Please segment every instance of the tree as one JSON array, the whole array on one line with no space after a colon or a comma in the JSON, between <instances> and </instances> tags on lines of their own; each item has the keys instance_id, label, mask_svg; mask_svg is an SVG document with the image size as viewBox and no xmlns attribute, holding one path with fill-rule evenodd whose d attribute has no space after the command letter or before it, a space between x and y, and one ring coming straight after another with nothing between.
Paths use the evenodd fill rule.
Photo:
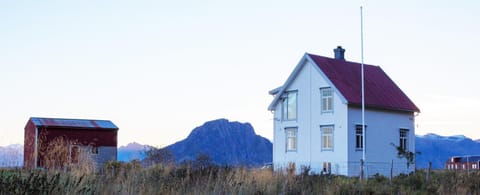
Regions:
<instances>
[{"instance_id":1,"label":"tree","mask_svg":"<svg viewBox=\"0 0 480 195\"><path fill-rule=\"evenodd\" d=\"M151 165L160 163L165 164L169 164L174 162L174 156L170 150L166 148L163 148L159 149L154 147L150 147L145 149L145 154L146 156L145 161Z\"/></svg>"},{"instance_id":2,"label":"tree","mask_svg":"<svg viewBox=\"0 0 480 195\"><path fill-rule=\"evenodd\" d=\"M403 148L392 143L390 144L397 149L397 154L398 158L405 158L407 161L407 169L409 169L410 165L415 164L415 155L419 155L421 154L420 152L416 152L408 151Z\"/></svg>"}]
</instances>

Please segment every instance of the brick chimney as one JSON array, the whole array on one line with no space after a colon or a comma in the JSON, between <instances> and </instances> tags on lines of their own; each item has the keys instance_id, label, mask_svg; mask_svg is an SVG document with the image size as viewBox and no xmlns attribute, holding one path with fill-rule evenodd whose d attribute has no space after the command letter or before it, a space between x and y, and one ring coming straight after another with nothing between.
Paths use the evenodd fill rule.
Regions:
<instances>
[{"instance_id":1,"label":"brick chimney","mask_svg":"<svg viewBox=\"0 0 480 195\"><path fill-rule=\"evenodd\" d=\"M344 55L345 51L345 49L344 49L340 46L336 46L338 47L334 49L334 58L336 59L345 61Z\"/></svg>"}]
</instances>

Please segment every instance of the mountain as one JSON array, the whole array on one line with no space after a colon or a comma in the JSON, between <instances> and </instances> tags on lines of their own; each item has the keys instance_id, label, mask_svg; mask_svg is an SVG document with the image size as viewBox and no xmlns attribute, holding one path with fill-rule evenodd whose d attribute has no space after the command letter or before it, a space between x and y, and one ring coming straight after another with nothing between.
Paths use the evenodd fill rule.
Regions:
<instances>
[{"instance_id":1,"label":"mountain","mask_svg":"<svg viewBox=\"0 0 480 195\"><path fill-rule=\"evenodd\" d=\"M119 161L128 162L135 159L141 160L145 158L145 150L146 150L151 147L147 145L138 144L140 143L132 142L134 143L130 143L126 145L128 146L120 146L117 151L117 160Z\"/></svg>"},{"instance_id":2,"label":"mountain","mask_svg":"<svg viewBox=\"0 0 480 195\"><path fill-rule=\"evenodd\" d=\"M166 149L170 150L175 158L175 161L179 163L184 161L195 160L198 155L205 154L209 156L213 163L220 165L229 165L236 166L240 165L249 166L260 166L266 163L272 162L272 143L267 139L255 134L253 127L249 123L231 122L226 119L219 119L204 123L203 125L195 128L186 139L165 147Z\"/></svg>"},{"instance_id":3,"label":"mountain","mask_svg":"<svg viewBox=\"0 0 480 195\"><path fill-rule=\"evenodd\" d=\"M17 144L11 144L13 145L4 146L0 146L0 167L14 167L23 166L23 145Z\"/></svg>"},{"instance_id":4,"label":"mountain","mask_svg":"<svg viewBox=\"0 0 480 195\"><path fill-rule=\"evenodd\" d=\"M416 155L417 168L428 168L428 163L432 161L432 168L437 169L443 169L445 164L449 157L453 156L472 155L480 155L480 142L471 139L462 135L448 136L442 136L435 134L430 134L423 135L417 135L415 140L416 146L416 151L422 153Z\"/></svg>"}]
</instances>

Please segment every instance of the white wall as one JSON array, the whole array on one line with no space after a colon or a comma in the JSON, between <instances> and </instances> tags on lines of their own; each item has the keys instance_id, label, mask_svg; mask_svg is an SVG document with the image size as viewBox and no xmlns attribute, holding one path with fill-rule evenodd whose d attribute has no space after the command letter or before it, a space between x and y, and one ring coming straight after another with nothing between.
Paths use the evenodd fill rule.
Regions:
<instances>
[{"instance_id":1,"label":"white wall","mask_svg":"<svg viewBox=\"0 0 480 195\"><path fill-rule=\"evenodd\" d=\"M310 166L313 172L319 173L322 170L323 162L331 162L332 166L332 173L346 175L347 171L346 167L340 164L347 162L348 158L347 152L348 148L347 139L347 107L338 93L334 93L334 109L333 113L321 113L320 108L321 97L320 94L320 88L327 87L331 87L321 74L317 66L307 62L303 67L295 79L286 91L297 90L297 121L282 121L282 105L280 101L277 105L274 114L274 133L273 156L273 163L276 170L284 168L291 162L295 162L298 173L302 166ZM333 151L321 151L321 136L320 125L334 125L334 134L334 147ZM297 152L286 152L285 148L286 146L285 127L298 127L297 138Z\"/></svg>"},{"instance_id":2,"label":"white wall","mask_svg":"<svg viewBox=\"0 0 480 195\"><path fill-rule=\"evenodd\" d=\"M389 176L390 172L390 168L393 160L393 168L394 175L401 173L407 173L406 164L406 160L397 158L397 150L391 144L399 145L399 134L400 128L409 129L408 136L408 151L415 151L415 140L414 117L413 113L387 111L381 110L366 110L365 114L366 134L366 152L367 174L372 175L378 173ZM358 176L360 172L360 160L362 157L362 151L355 151L355 125L361 124L361 108L354 108L350 107L348 114L348 126L349 132L348 145L349 154L348 159L351 163L348 175L351 176ZM413 171L414 165L411 166L409 171Z\"/></svg>"}]
</instances>

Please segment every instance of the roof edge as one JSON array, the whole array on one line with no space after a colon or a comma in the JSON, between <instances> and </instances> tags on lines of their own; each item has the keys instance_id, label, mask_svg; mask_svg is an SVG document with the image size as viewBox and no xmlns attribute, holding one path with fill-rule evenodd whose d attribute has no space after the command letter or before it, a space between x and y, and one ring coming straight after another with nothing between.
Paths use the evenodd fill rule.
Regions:
<instances>
[{"instance_id":1,"label":"roof edge","mask_svg":"<svg viewBox=\"0 0 480 195\"><path fill-rule=\"evenodd\" d=\"M296 77L304 65L306 60L310 60L311 62L311 59L307 58L308 54L309 53L304 53L303 57L301 59L297 64L294 69L290 74L288 78L282 86L281 88L276 94L274 98L268 107L268 110L272 111L275 110L275 107L281 96L285 91L291 83Z\"/></svg>"}]
</instances>

